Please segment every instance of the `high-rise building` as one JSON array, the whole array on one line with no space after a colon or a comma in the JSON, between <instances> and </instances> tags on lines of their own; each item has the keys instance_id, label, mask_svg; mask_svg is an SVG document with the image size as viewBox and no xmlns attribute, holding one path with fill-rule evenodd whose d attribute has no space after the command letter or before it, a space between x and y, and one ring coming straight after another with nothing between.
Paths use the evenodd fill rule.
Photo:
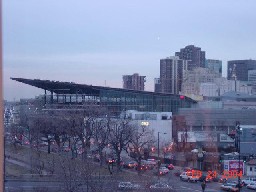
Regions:
<instances>
[{"instance_id":1,"label":"high-rise building","mask_svg":"<svg viewBox=\"0 0 256 192\"><path fill-rule=\"evenodd\" d=\"M143 84L147 81L145 80L146 76L140 76L138 75L140 74L136 73L132 75L123 75L123 88L126 89L139 90L144 91L145 84Z\"/></svg>"},{"instance_id":2,"label":"high-rise building","mask_svg":"<svg viewBox=\"0 0 256 192\"><path fill-rule=\"evenodd\" d=\"M163 59L160 60L160 76L161 92L167 93L178 94L181 90L182 83L183 79L183 75L187 69L187 60L179 59L179 57L175 56L174 57L170 57Z\"/></svg>"},{"instance_id":3,"label":"high-rise building","mask_svg":"<svg viewBox=\"0 0 256 192\"><path fill-rule=\"evenodd\" d=\"M155 78L154 81L154 92L161 92L161 83L160 78Z\"/></svg>"},{"instance_id":4,"label":"high-rise building","mask_svg":"<svg viewBox=\"0 0 256 192\"><path fill-rule=\"evenodd\" d=\"M206 68L210 69L210 70L215 72L219 74L220 75L219 77L223 76L222 75L222 62L221 60L207 59L206 58L205 67Z\"/></svg>"},{"instance_id":5,"label":"high-rise building","mask_svg":"<svg viewBox=\"0 0 256 192\"><path fill-rule=\"evenodd\" d=\"M188 70L191 70L197 67L205 67L205 51L201 51L201 49L200 47L196 47L193 45L189 45L184 48L180 49L180 52L176 52L175 55L175 56L179 56L179 58L185 60L189 60L188 65Z\"/></svg>"},{"instance_id":6,"label":"high-rise building","mask_svg":"<svg viewBox=\"0 0 256 192\"><path fill-rule=\"evenodd\" d=\"M256 68L256 60L251 60L252 59L248 60L236 60L228 61L227 72L227 79L229 80L233 80L248 81L248 71L251 70L255 70Z\"/></svg>"},{"instance_id":7,"label":"high-rise building","mask_svg":"<svg viewBox=\"0 0 256 192\"><path fill-rule=\"evenodd\" d=\"M200 84L203 83L213 83L214 81L214 79L219 78L219 74L214 72L207 68L195 68L194 70L188 71L185 72L183 78L182 90L182 94L189 95L189 94L200 95Z\"/></svg>"}]
</instances>

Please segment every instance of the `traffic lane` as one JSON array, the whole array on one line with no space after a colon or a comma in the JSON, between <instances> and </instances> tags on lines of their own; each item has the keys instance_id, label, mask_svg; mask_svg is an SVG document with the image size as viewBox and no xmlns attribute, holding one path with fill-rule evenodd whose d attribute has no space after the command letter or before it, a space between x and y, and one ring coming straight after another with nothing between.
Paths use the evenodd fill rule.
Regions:
<instances>
[{"instance_id":1,"label":"traffic lane","mask_svg":"<svg viewBox=\"0 0 256 192\"><path fill-rule=\"evenodd\" d=\"M194 183L192 182L182 181L178 178L180 177L169 175L165 175L168 177L163 177L160 179L164 182L168 182L176 191L202 191L201 186L201 182ZM222 184L223 183L213 182L209 182L208 184L207 182L206 192L209 191L219 191L217 192L221 191L224 192L220 188ZM245 186L244 188L243 186L242 191L247 192L251 191L253 190L247 189Z\"/></svg>"}]
</instances>

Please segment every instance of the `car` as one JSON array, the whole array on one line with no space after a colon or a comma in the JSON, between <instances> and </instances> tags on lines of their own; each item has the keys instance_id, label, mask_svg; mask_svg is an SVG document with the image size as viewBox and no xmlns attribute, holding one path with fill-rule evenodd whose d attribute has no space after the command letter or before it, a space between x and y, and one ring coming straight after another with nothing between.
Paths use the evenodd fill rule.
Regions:
<instances>
[{"instance_id":1,"label":"car","mask_svg":"<svg viewBox=\"0 0 256 192\"><path fill-rule=\"evenodd\" d=\"M170 170L173 170L174 169L174 165L173 164L169 164L167 168Z\"/></svg>"},{"instance_id":2,"label":"car","mask_svg":"<svg viewBox=\"0 0 256 192\"><path fill-rule=\"evenodd\" d=\"M142 187L138 184L137 184L130 182L119 182L118 187L118 189L123 190L134 190L139 189Z\"/></svg>"},{"instance_id":3,"label":"car","mask_svg":"<svg viewBox=\"0 0 256 192\"><path fill-rule=\"evenodd\" d=\"M164 183L155 183L157 184L150 185L149 189L150 187L150 190L156 190L159 191L157 190L165 191L169 191L173 188L169 185Z\"/></svg>"},{"instance_id":4,"label":"car","mask_svg":"<svg viewBox=\"0 0 256 192\"><path fill-rule=\"evenodd\" d=\"M251 183L246 186L246 188L254 190L256 190L256 182L252 183Z\"/></svg>"},{"instance_id":5,"label":"car","mask_svg":"<svg viewBox=\"0 0 256 192\"><path fill-rule=\"evenodd\" d=\"M123 164L124 168L134 168L139 165L138 164L136 161L130 161L125 163L124 162L124 166Z\"/></svg>"},{"instance_id":6,"label":"car","mask_svg":"<svg viewBox=\"0 0 256 192\"><path fill-rule=\"evenodd\" d=\"M141 160L141 165L145 166L147 169L151 169L152 170L155 166L154 162L153 161Z\"/></svg>"},{"instance_id":7,"label":"car","mask_svg":"<svg viewBox=\"0 0 256 192\"><path fill-rule=\"evenodd\" d=\"M200 177L192 175L192 172L188 171L189 172L185 172L181 173L180 178L180 180L185 181L191 182L195 182L199 181Z\"/></svg>"},{"instance_id":8,"label":"car","mask_svg":"<svg viewBox=\"0 0 256 192\"><path fill-rule=\"evenodd\" d=\"M115 159L111 157L110 157L106 159L106 163L111 164L115 163Z\"/></svg>"},{"instance_id":9,"label":"car","mask_svg":"<svg viewBox=\"0 0 256 192\"><path fill-rule=\"evenodd\" d=\"M153 159L147 159L147 163L150 164L155 165L153 166L157 165L157 160Z\"/></svg>"},{"instance_id":10,"label":"car","mask_svg":"<svg viewBox=\"0 0 256 192\"><path fill-rule=\"evenodd\" d=\"M162 176L168 174L169 173L169 169L168 169L165 167L161 167L158 169L157 167L154 172L156 176L157 175Z\"/></svg>"},{"instance_id":11,"label":"car","mask_svg":"<svg viewBox=\"0 0 256 192\"><path fill-rule=\"evenodd\" d=\"M180 180L184 181L188 181L188 177L187 172L182 172L179 177L180 177Z\"/></svg>"},{"instance_id":12,"label":"car","mask_svg":"<svg viewBox=\"0 0 256 192\"><path fill-rule=\"evenodd\" d=\"M169 173L169 169L165 167L160 167L159 170L159 172L163 172L161 173L165 174Z\"/></svg>"},{"instance_id":13,"label":"car","mask_svg":"<svg viewBox=\"0 0 256 192\"><path fill-rule=\"evenodd\" d=\"M135 167L136 170L143 171L149 170L149 166L145 165L141 165L140 167L138 166Z\"/></svg>"},{"instance_id":14,"label":"car","mask_svg":"<svg viewBox=\"0 0 256 192\"><path fill-rule=\"evenodd\" d=\"M165 167L169 169L169 170L173 170L174 168L173 164L162 164L159 166L164 167Z\"/></svg>"},{"instance_id":15,"label":"car","mask_svg":"<svg viewBox=\"0 0 256 192\"><path fill-rule=\"evenodd\" d=\"M256 178L248 178L244 179L240 182L244 183L244 185L249 185L247 184L255 183L256 182Z\"/></svg>"},{"instance_id":16,"label":"car","mask_svg":"<svg viewBox=\"0 0 256 192\"><path fill-rule=\"evenodd\" d=\"M239 187L238 189L237 184L233 183L225 183L223 184L222 184L220 188L222 189L220 190L235 192L239 191Z\"/></svg>"}]
</instances>

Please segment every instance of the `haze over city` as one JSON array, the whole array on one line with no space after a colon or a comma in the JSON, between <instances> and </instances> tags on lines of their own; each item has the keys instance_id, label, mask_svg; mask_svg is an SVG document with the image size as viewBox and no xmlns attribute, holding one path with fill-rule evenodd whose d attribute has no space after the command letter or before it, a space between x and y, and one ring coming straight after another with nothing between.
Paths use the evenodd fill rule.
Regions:
<instances>
[{"instance_id":1,"label":"haze over city","mask_svg":"<svg viewBox=\"0 0 256 192\"><path fill-rule=\"evenodd\" d=\"M3 34L4 66L3 70L4 78L4 99L11 100L25 98L32 98L37 95L43 94L43 90L14 81L10 80L10 77L17 77L33 79L45 79L122 88L122 75L127 75L135 73L146 76L146 91L153 91L154 78L159 77L159 65L160 59L173 55L182 48L188 45L194 45L206 52L206 58L223 60L223 76L226 76L226 64L227 60L246 59L256 59L255 53L256 47L255 26L256 14L255 10L256 2L253 0L241 1L228 0L224 1L219 0L211 1L196 0L192 1L185 0L139 1L121 1L115 0L94 2L90 1L78 0L72 3L66 0L56 1L46 0L42 1L26 0L21 0L3 1Z\"/></svg>"}]
</instances>

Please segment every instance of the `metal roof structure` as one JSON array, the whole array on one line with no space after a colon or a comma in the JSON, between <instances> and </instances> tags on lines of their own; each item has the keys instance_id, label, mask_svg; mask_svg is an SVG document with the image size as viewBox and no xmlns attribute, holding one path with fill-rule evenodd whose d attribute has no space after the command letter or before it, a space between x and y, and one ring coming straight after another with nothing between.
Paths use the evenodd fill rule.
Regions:
<instances>
[{"instance_id":1,"label":"metal roof structure","mask_svg":"<svg viewBox=\"0 0 256 192\"><path fill-rule=\"evenodd\" d=\"M103 105L113 109L114 111L119 112L126 110L150 111L163 112L172 112L174 113L178 111L178 108L185 107L190 108L194 104L198 102L190 98L183 96L167 93L160 93L145 91L132 90L128 89L114 88L100 86L96 86L83 84L79 84L72 82L65 82L45 80L36 79L14 78L10 78L13 80L42 89L44 90L45 100L45 104L65 104L80 103L84 103L89 100L92 101L92 100L99 105L103 106ZM46 95L48 90L51 94Z\"/></svg>"},{"instance_id":2,"label":"metal roof structure","mask_svg":"<svg viewBox=\"0 0 256 192\"><path fill-rule=\"evenodd\" d=\"M180 95L178 95L167 93L160 93L145 91L140 91L127 89L117 88L113 88L100 86L96 86L83 84L79 84L72 82L67 82L53 81L47 80L33 79L17 78L13 78L11 77L10 79L29 85L46 90L52 92L56 94L91 94L96 96L100 94L100 90L109 90L127 92L138 93L145 94L146 93L158 95L163 95L168 96L166 95L180 97ZM192 102L196 103L196 101L186 96L186 100L190 100Z\"/></svg>"}]
</instances>

